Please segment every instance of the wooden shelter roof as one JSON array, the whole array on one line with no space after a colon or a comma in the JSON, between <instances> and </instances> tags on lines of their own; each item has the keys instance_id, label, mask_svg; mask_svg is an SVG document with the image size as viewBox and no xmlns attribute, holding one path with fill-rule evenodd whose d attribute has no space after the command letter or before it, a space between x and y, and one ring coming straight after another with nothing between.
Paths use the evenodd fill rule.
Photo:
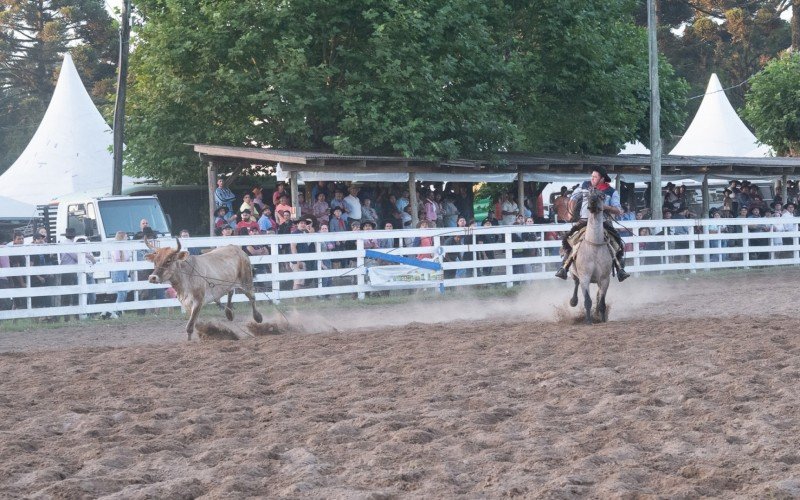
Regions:
<instances>
[{"instance_id":1,"label":"wooden shelter roof","mask_svg":"<svg viewBox=\"0 0 800 500\"><path fill-rule=\"evenodd\" d=\"M193 144L194 149L204 160L220 164L240 164L271 165L279 163L284 171L301 171L308 170L323 171L402 172L537 173L586 173L596 166L603 166L612 174L650 174L650 155L616 155L612 156L590 155L503 153L490 160L468 159L444 160L382 156L354 155L343 155L306 151L296 151L267 148L221 146L215 145ZM664 155L661 160L662 174L695 176L701 174L749 177L787 175L800 175L800 158L784 157L751 158L747 157L677 156Z\"/></svg>"}]
</instances>

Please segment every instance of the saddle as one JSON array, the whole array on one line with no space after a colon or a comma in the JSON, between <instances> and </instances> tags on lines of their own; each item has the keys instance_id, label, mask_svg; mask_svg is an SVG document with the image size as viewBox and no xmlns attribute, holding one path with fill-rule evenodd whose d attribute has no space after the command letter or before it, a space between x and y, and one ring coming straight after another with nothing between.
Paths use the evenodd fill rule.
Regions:
<instances>
[{"instance_id":1,"label":"saddle","mask_svg":"<svg viewBox=\"0 0 800 500\"><path fill-rule=\"evenodd\" d=\"M582 227L569 236L568 241L569 244L572 249L569 256L569 261L574 260L577 253L584 240L587 227ZM616 260L616 255L620 248L616 240L608 235L608 229L604 229L604 240L611 253L612 259ZM564 251L562 246L561 252Z\"/></svg>"}]
</instances>

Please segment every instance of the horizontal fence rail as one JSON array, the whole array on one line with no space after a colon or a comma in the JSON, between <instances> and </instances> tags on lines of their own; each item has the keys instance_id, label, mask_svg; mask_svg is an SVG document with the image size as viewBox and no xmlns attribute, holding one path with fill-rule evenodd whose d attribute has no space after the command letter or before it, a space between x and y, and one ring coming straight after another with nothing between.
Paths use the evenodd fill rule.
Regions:
<instances>
[{"instance_id":1,"label":"horizontal fence rail","mask_svg":"<svg viewBox=\"0 0 800 500\"><path fill-rule=\"evenodd\" d=\"M453 287L503 283L509 287L534 280L551 279L560 262L561 235L570 228L569 224L344 232L306 234L187 238L181 240L183 249L201 253L230 244L244 248L251 246L266 248L263 255L251 255L257 300L276 303L291 298L355 294L362 299L367 293L426 287L442 290ZM98 314L113 311L128 311L180 306L168 284L152 285L146 280L154 266L143 258L149 251L142 241L111 241L91 243L6 245L0 249L0 319ZM635 274L800 264L800 217L786 218L626 221L617 226L626 244L626 270ZM442 264L437 280L398 282L389 287L372 285L369 272L397 264L364 257L368 249L410 259L424 259ZM133 260L114 263L111 252L127 251ZM310 243L310 253L292 253L298 243ZM64 254L77 254L78 264L61 264ZM157 246L175 246L175 239L155 240ZM234 301L245 301L246 296L236 293ZM125 302L114 303L119 291ZM127 281L112 280L121 274Z\"/></svg>"}]
</instances>

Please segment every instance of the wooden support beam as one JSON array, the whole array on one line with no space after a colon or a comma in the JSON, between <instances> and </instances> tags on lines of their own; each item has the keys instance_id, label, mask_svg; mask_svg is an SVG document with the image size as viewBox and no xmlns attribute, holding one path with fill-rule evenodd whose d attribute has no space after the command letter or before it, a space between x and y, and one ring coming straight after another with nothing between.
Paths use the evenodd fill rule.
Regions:
<instances>
[{"instance_id":1,"label":"wooden support beam","mask_svg":"<svg viewBox=\"0 0 800 500\"><path fill-rule=\"evenodd\" d=\"M525 213L525 204L524 206L525 195L523 177L523 173L519 172L517 175L518 189L518 206L520 215Z\"/></svg>"},{"instance_id":2,"label":"wooden support beam","mask_svg":"<svg viewBox=\"0 0 800 500\"><path fill-rule=\"evenodd\" d=\"M290 188L291 203L295 218L302 217L301 210L299 205L298 186L298 173L294 171L289 172Z\"/></svg>"},{"instance_id":3,"label":"wooden support beam","mask_svg":"<svg viewBox=\"0 0 800 500\"><path fill-rule=\"evenodd\" d=\"M418 208L418 203L416 185L416 175L414 172L410 172L408 181L409 193L409 203L411 207L412 225L413 228L416 228L419 221Z\"/></svg>"},{"instance_id":4,"label":"wooden support beam","mask_svg":"<svg viewBox=\"0 0 800 500\"><path fill-rule=\"evenodd\" d=\"M705 218L709 216L709 211L710 207L709 202L710 200L709 193L708 174L704 174L702 182L702 213L697 215L701 218Z\"/></svg>"},{"instance_id":5,"label":"wooden support beam","mask_svg":"<svg viewBox=\"0 0 800 500\"><path fill-rule=\"evenodd\" d=\"M209 226L210 236L214 236L214 230L215 226L214 222L215 216L215 195L214 197L217 181L217 175L216 168L213 162L209 160L207 169L209 197Z\"/></svg>"}]
</instances>

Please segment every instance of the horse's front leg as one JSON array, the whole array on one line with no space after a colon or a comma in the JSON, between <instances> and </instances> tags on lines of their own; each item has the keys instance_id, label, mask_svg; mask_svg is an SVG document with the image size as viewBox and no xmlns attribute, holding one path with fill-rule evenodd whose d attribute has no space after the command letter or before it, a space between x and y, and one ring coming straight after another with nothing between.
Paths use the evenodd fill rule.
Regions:
<instances>
[{"instance_id":1,"label":"horse's front leg","mask_svg":"<svg viewBox=\"0 0 800 500\"><path fill-rule=\"evenodd\" d=\"M575 307L578 303L578 290L580 283L577 277L573 277L574 283L574 288L573 295L569 302L571 307Z\"/></svg>"},{"instance_id":2,"label":"horse's front leg","mask_svg":"<svg viewBox=\"0 0 800 500\"><path fill-rule=\"evenodd\" d=\"M592 306L592 302L589 291L589 284L587 283L581 285L583 293L584 298L585 318L585 323L590 326L593 323L592 318L591 310Z\"/></svg>"},{"instance_id":3,"label":"horse's front leg","mask_svg":"<svg viewBox=\"0 0 800 500\"><path fill-rule=\"evenodd\" d=\"M607 320L606 296L608 285L608 279L606 282L601 285L598 290L598 297L597 295L598 306L597 307L601 322L606 322Z\"/></svg>"}]
</instances>

